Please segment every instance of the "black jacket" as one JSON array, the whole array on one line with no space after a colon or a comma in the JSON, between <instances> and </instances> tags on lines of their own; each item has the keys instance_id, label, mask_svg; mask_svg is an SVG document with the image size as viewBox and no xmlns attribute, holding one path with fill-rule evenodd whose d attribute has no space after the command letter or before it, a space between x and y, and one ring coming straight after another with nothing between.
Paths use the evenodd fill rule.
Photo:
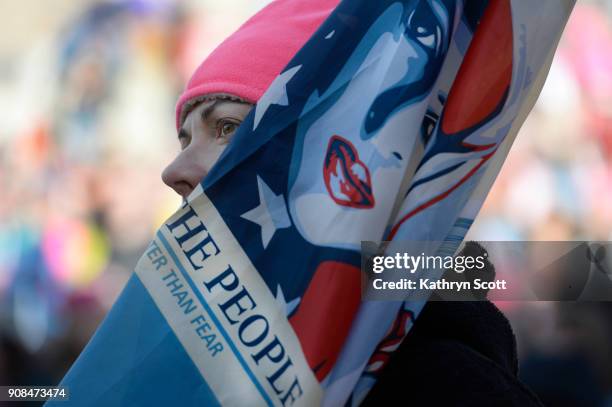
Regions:
<instances>
[{"instance_id":1,"label":"black jacket","mask_svg":"<svg viewBox=\"0 0 612 407\"><path fill-rule=\"evenodd\" d=\"M535 395L517 379L518 368L515 339L508 321L494 305L487 301L475 302L429 302L417 319L414 326L381 374L376 384L364 401L363 406L400 405L423 406L542 406Z\"/></svg>"}]
</instances>

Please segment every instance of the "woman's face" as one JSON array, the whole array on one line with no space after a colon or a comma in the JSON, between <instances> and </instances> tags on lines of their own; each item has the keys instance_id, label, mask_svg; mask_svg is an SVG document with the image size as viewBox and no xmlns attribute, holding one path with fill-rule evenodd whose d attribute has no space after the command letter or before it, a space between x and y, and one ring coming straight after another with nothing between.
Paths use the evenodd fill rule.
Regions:
<instances>
[{"instance_id":1,"label":"woman's face","mask_svg":"<svg viewBox=\"0 0 612 407\"><path fill-rule=\"evenodd\" d=\"M251 104L222 99L215 99L202 102L190 111L178 132L178 139L182 150L173 161L162 172L162 181L185 199L206 175L218 159L235 133L237 129L252 108Z\"/></svg>"}]
</instances>

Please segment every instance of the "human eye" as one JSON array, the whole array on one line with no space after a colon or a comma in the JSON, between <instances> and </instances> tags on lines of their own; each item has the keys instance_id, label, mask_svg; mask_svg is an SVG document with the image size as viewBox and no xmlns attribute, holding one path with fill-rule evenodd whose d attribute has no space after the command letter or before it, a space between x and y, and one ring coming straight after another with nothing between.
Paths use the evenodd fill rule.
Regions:
<instances>
[{"instance_id":1,"label":"human eye","mask_svg":"<svg viewBox=\"0 0 612 407\"><path fill-rule=\"evenodd\" d=\"M181 150L184 150L189 145L191 141L191 137L189 133L181 128L178 135L178 139L180 144Z\"/></svg>"},{"instance_id":2,"label":"human eye","mask_svg":"<svg viewBox=\"0 0 612 407\"><path fill-rule=\"evenodd\" d=\"M216 130L216 139L222 142L229 142L229 140L237 130L240 124L238 120L224 118L217 121Z\"/></svg>"}]
</instances>

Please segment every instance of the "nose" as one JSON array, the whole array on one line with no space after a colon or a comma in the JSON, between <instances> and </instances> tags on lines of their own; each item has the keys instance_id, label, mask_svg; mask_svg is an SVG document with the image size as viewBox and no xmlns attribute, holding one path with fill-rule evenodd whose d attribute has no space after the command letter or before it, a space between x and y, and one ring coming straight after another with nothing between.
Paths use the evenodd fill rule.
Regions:
<instances>
[{"instance_id":1,"label":"nose","mask_svg":"<svg viewBox=\"0 0 612 407\"><path fill-rule=\"evenodd\" d=\"M180 153L162 172L162 181L185 199L196 187L203 178L207 174L208 170L192 149L188 148Z\"/></svg>"}]
</instances>

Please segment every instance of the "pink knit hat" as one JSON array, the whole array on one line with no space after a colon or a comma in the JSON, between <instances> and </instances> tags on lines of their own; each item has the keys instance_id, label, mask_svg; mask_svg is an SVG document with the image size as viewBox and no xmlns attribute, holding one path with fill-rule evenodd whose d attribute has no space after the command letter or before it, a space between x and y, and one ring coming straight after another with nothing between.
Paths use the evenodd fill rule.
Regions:
<instances>
[{"instance_id":1,"label":"pink knit hat","mask_svg":"<svg viewBox=\"0 0 612 407\"><path fill-rule=\"evenodd\" d=\"M189 81L176 106L176 125L178 130L191 107L201 100L213 97L227 97L252 103L256 103L271 83L337 5L340 0L276 0L252 17L235 32L219 45L198 67Z\"/></svg>"}]
</instances>

